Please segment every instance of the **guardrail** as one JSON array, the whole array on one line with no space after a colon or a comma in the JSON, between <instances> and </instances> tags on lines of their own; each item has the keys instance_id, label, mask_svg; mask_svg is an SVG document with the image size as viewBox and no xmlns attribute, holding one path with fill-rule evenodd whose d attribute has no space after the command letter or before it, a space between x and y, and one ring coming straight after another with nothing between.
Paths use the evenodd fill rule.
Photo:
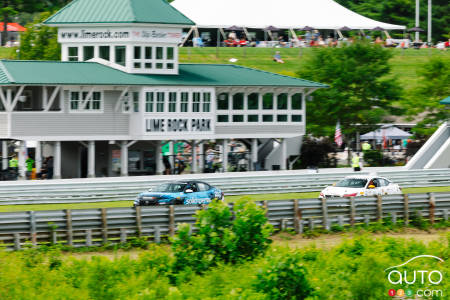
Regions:
<instances>
[{"instance_id":1,"label":"guardrail","mask_svg":"<svg viewBox=\"0 0 450 300\"><path fill-rule=\"evenodd\" d=\"M204 180L213 185L222 189L226 195L296 192L313 192L318 191L348 175L354 175L354 172L340 172L334 173L308 173L296 171L280 172L265 172L206 174L199 174L191 175L115 178L105 178L49 181L34 181L0 182L0 205L72 203L89 202L101 202L134 200L137 194L149 188L170 180L180 180L195 179ZM450 169L437 169L433 170L410 170L378 171L378 175L392 180L402 187L450 186ZM369 172L361 172L358 174L369 174Z\"/></svg>"},{"instance_id":2,"label":"guardrail","mask_svg":"<svg viewBox=\"0 0 450 300\"><path fill-rule=\"evenodd\" d=\"M129 238L144 236L155 242L159 242L164 239L175 234L179 223L195 223L194 213L200 209L208 209L204 206L173 205L169 206L90 209L76 210L35 211L6 213L0 213L0 243L6 244L6 248L20 250L25 244L35 246L46 243L60 243L72 246L91 246L109 243L126 242ZM262 201L257 203L266 209L269 222L279 229L293 229L299 233L319 227L330 229L333 225L344 226L352 226L380 221L387 217L394 223L401 219L405 225L411 220L412 214L418 213L432 223L443 220L447 221L450 208L450 193L430 193L426 194L399 195L371 197L289 200L281 201Z\"/></svg>"}]
</instances>

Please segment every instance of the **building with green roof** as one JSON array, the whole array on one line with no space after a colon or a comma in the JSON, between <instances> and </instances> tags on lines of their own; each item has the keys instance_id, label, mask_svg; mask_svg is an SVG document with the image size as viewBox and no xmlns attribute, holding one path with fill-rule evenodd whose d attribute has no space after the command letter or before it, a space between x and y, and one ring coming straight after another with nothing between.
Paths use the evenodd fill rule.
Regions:
<instances>
[{"instance_id":1,"label":"building with green roof","mask_svg":"<svg viewBox=\"0 0 450 300\"><path fill-rule=\"evenodd\" d=\"M192 161L191 172L203 171L205 166L205 145L213 141L224 171L228 170L228 161L234 157L230 150L236 142L247 149L248 168L287 169L289 157L298 156L302 137L305 133L305 100L314 91L327 85L301 79L234 65L202 64L179 64L178 59L178 46L182 39L182 29L194 23L163 0L75 0L45 21L46 26L58 26L58 39L62 47L62 61L24 61L0 60L0 137L3 141L3 158L7 157L8 141L20 141L19 161L21 177L25 175L26 143L34 142L37 172L42 168L42 157L54 156L54 178L67 178L151 174L164 173L161 145L169 144L169 163L174 166L174 143L181 140L190 145ZM3 168L7 168L7 160L3 159Z\"/></svg>"},{"instance_id":2,"label":"building with green roof","mask_svg":"<svg viewBox=\"0 0 450 300\"><path fill-rule=\"evenodd\" d=\"M439 104L450 105L450 96L446 98L439 102L441 103Z\"/></svg>"}]
</instances>

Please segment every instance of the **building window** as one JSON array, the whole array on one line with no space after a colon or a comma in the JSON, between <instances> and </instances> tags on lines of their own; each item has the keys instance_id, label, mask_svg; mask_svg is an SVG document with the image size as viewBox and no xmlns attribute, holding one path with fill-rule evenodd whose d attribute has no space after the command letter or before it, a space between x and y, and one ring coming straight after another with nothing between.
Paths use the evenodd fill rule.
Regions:
<instances>
[{"instance_id":1,"label":"building window","mask_svg":"<svg viewBox=\"0 0 450 300\"><path fill-rule=\"evenodd\" d=\"M240 110L244 109L244 94L242 93L237 93L233 95L233 109L236 110Z\"/></svg>"},{"instance_id":2,"label":"building window","mask_svg":"<svg viewBox=\"0 0 450 300\"><path fill-rule=\"evenodd\" d=\"M259 108L259 94L255 93L251 93L253 94L249 94L247 98L248 103L247 104L249 110L258 110Z\"/></svg>"},{"instance_id":3,"label":"building window","mask_svg":"<svg viewBox=\"0 0 450 300\"><path fill-rule=\"evenodd\" d=\"M83 49L83 55L84 59L82 60L87 61L91 59L94 58L94 46L84 46Z\"/></svg>"},{"instance_id":4,"label":"building window","mask_svg":"<svg viewBox=\"0 0 450 300\"><path fill-rule=\"evenodd\" d=\"M78 58L78 47L68 47L68 60L71 61L76 61L80 60Z\"/></svg>"},{"instance_id":5,"label":"building window","mask_svg":"<svg viewBox=\"0 0 450 300\"><path fill-rule=\"evenodd\" d=\"M163 69L163 63L156 63L156 69Z\"/></svg>"},{"instance_id":6,"label":"building window","mask_svg":"<svg viewBox=\"0 0 450 300\"><path fill-rule=\"evenodd\" d=\"M141 47L137 46L135 46L134 49L134 59L141 59Z\"/></svg>"},{"instance_id":7,"label":"building window","mask_svg":"<svg viewBox=\"0 0 450 300\"><path fill-rule=\"evenodd\" d=\"M152 59L152 47L145 47L145 59L147 60Z\"/></svg>"},{"instance_id":8,"label":"building window","mask_svg":"<svg viewBox=\"0 0 450 300\"><path fill-rule=\"evenodd\" d=\"M164 112L165 93L163 92L157 92L157 112Z\"/></svg>"},{"instance_id":9,"label":"building window","mask_svg":"<svg viewBox=\"0 0 450 300\"><path fill-rule=\"evenodd\" d=\"M192 112L200 112L200 98L201 94L197 92L194 92L193 95Z\"/></svg>"},{"instance_id":10,"label":"building window","mask_svg":"<svg viewBox=\"0 0 450 300\"><path fill-rule=\"evenodd\" d=\"M163 47L156 47L156 59L158 60L162 60L163 58Z\"/></svg>"},{"instance_id":11,"label":"building window","mask_svg":"<svg viewBox=\"0 0 450 300\"><path fill-rule=\"evenodd\" d=\"M291 99L292 104L291 105L293 110L301 110L302 108L302 94L300 93L296 93L298 94L294 94Z\"/></svg>"},{"instance_id":12,"label":"building window","mask_svg":"<svg viewBox=\"0 0 450 300\"><path fill-rule=\"evenodd\" d=\"M248 115L248 122L259 122L259 115Z\"/></svg>"},{"instance_id":13,"label":"building window","mask_svg":"<svg viewBox=\"0 0 450 300\"><path fill-rule=\"evenodd\" d=\"M153 112L154 110L154 93L152 92L147 92L146 95L146 103L145 101L146 112Z\"/></svg>"},{"instance_id":14,"label":"building window","mask_svg":"<svg viewBox=\"0 0 450 300\"><path fill-rule=\"evenodd\" d=\"M152 63L145 63L145 68L147 69L151 69L152 67Z\"/></svg>"},{"instance_id":15,"label":"building window","mask_svg":"<svg viewBox=\"0 0 450 300\"><path fill-rule=\"evenodd\" d=\"M169 112L176 112L177 98L177 93L175 92L170 92L169 95Z\"/></svg>"},{"instance_id":16,"label":"building window","mask_svg":"<svg viewBox=\"0 0 450 300\"><path fill-rule=\"evenodd\" d=\"M229 122L229 116L227 115L218 115L218 122L222 123L226 122Z\"/></svg>"},{"instance_id":17,"label":"building window","mask_svg":"<svg viewBox=\"0 0 450 300\"><path fill-rule=\"evenodd\" d=\"M288 116L286 115L277 115L277 122L287 122L288 120Z\"/></svg>"},{"instance_id":18,"label":"building window","mask_svg":"<svg viewBox=\"0 0 450 300\"><path fill-rule=\"evenodd\" d=\"M174 58L174 48L172 47L167 47L166 50L166 59L169 60L173 60Z\"/></svg>"},{"instance_id":19,"label":"building window","mask_svg":"<svg viewBox=\"0 0 450 300\"><path fill-rule=\"evenodd\" d=\"M302 115L292 115L292 122L302 122Z\"/></svg>"},{"instance_id":20,"label":"building window","mask_svg":"<svg viewBox=\"0 0 450 300\"><path fill-rule=\"evenodd\" d=\"M139 92L133 92L133 111L135 112L139 112Z\"/></svg>"},{"instance_id":21,"label":"building window","mask_svg":"<svg viewBox=\"0 0 450 300\"><path fill-rule=\"evenodd\" d=\"M229 108L228 95L229 97L228 93L222 93L218 95L217 100L217 109L220 110L228 110Z\"/></svg>"},{"instance_id":22,"label":"building window","mask_svg":"<svg viewBox=\"0 0 450 300\"><path fill-rule=\"evenodd\" d=\"M277 109L282 110L284 110L288 109L288 95L286 93L282 93L277 96Z\"/></svg>"},{"instance_id":23,"label":"building window","mask_svg":"<svg viewBox=\"0 0 450 300\"><path fill-rule=\"evenodd\" d=\"M263 115L263 122L273 122L273 115Z\"/></svg>"},{"instance_id":24,"label":"building window","mask_svg":"<svg viewBox=\"0 0 450 300\"><path fill-rule=\"evenodd\" d=\"M102 93L98 91L91 92L87 92L71 91L70 94L70 110L77 111L98 111L102 109ZM88 95L91 97L87 100Z\"/></svg>"},{"instance_id":25,"label":"building window","mask_svg":"<svg viewBox=\"0 0 450 300\"><path fill-rule=\"evenodd\" d=\"M116 46L115 49L115 63L120 65L125 66L126 64L126 46Z\"/></svg>"},{"instance_id":26,"label":"building window","mask_svg":"<svg viewBox=\"0 0 450 300\"><path fill-rule=\"evenodd\" d=\"M110 61L110 46L100 46L99 49L99 54L100 58L105 60Z\"/></svg>"},{"instance_id":27,"label":"building window","mask_svg":"<svg viewBox=\"0 0 450 300\"><path fill-rule=\"evenodd\" d=\"M167 65L167 69L174 69L174 64L172 63L168 63Z\"/></svg>"},{"instance_id":28,"label":"building window","mask_svg":"<svg viewBox=\"0 0 450 300\"><path fill-rule=\"evenodd\" d=\"M188 112L189 100L189 93L187 92L182 92L181 95L181 112Z\"/></svg>"},{"instance_id":29,"label":"building window","mask_svg":"<svg viewBox=\"0 0 450 300\"><path fill-rule=\"evenodd\" d=\"M211 93L203 93L203 112L210 112L211 108L210 109L211 103Z\"/></svg>"},{"instance_id":30,"label":"building window","mask_svg":"<svg viewBox=\"0 0 450 300\"><path fill-rule=\"evenodd\" d=\"M233 115L233 122L244 122L244 116L242 115Z\"/></svg>"},{"instance_id":31,"label":"building window","mask_svg":"<svg viewBox=\"0 0 450 300\"><path fill-rule=\"evenodd\" d=\"M263 95L263 109L273 109L273 95L272 93L268 93Z\"/></svg>"}]
</instances>

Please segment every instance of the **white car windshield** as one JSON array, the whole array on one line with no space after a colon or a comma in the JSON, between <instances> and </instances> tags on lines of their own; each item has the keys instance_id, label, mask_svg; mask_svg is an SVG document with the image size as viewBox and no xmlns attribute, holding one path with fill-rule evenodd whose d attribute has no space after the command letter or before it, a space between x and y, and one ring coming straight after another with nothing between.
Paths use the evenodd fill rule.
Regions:
<instances>
[{"instance_id":1,"label":"white car windshield","mask_svg":"<svg viewBox=\"0 0 450 300\"><path fill-rule=\"evenodd\" d=\"M336 187L340 187L357 188L363 188L365 187L367 183L367 179L349 178L347 178L341 181L336 184Z\"/></svg>"},{"instance_id":2,"label":"white car windshield","mask_svg":"<svg viewBox=\"0 0 450 300\"><path fill-rule=\"evenodd\" d=\"M166 184L162 184L151 190L154 192L161 192L176 193L183 192L185 187L186 187L186 184L180 183L164 183Z\"/></svg>"}]
</instances>

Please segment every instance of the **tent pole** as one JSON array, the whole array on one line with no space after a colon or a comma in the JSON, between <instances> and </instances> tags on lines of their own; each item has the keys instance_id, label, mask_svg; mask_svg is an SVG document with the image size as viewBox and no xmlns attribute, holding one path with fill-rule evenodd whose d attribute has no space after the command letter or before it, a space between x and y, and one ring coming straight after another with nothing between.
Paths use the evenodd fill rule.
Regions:
<instances>
[{"instance_id":1,"label":"tent pole","mask_svg":"<svg viewBox=\"0 0 450 300\"><path fill-rule=\"evenodd\" d=\"M432 0L428 0L428 21L427 36L428 34L427 41L429 46L431 46L432 38Z\"/></svg>"},{"instance_id":2,"label":"tent pole","mask_svg":"<svg viewBox=\"0 0 450 300\"><path fill-rule=\"evenodd\" d=\"M223 39L224 40L228 39L227 38L223 28L219 28L220 31L222 35Z\"/></svg>"},{"instance_id":3,"label":"tent pole","mask_svg":"<svg viewBox=\"0 0 450 300\"><path fill-rule=\"evenodd\" d=\"M420 27L420 0L416 0L416 8L415 12L416 16L415 17L415 25L416 27ZM419 32L416 32L415 35L415 42L418 42L420 37L419 36Z\"/></svg>"},{"instance_id":4,"label":"tent pole","mask_svg":"<svg viewBox=\"0 0 450 300\"><path fill-rule=\"evenodd\" d=\"M199 33L198 28L196 25L194 31L195 29L195 37L198 38L200 37Z\"/></svg>"},{"instance_id":5,"label":"tent pole","mask_svg":"<svg viewBox=\"0 0 450 300\"><path fill-rule=\"evenodd\" d=\"M293 28L290 28L289 30L291 33L295 43L295 45L299 46L299 43L298 38Z\"/></svg>"},{"instance_id":6,"label":"tent pole","mask_svg":"<svg viewBox=\"0 0 450 300\"><path fill-rule=\"evenodd\" d=\"M192 26L188 32L186 36L183 40L180 46L181 47L183 47L186 42L191 34L194 28L194 26Z\"/></svg>"},{"instance_id":7,"label":"tent pole","mask_svg":"<svg viewBox=\"0 0 450 300\"><path fill-rule=\"evenodd\" d=\"M389 31L385 30L384 33L385 34L387 39L391 39L391 37L388 32Z\"/></svg>"},{"instance_id":8,"label":"tent pole","mask_svg":"<svg viewBox=\"0 0 450 300\"><path fill-rule=\"evenodd\" d=\"M344 37L341 31L340 30L336 30L336 31L341 39L345 38Z\"/></svg>"},{"instance_id":9,"label":"tent pole","mask_svg":"<svg viewBox=\"0 0 450 300\"><path fill-rule=\"evenodd\" d=\"M249 34L246 27L243 27L243 30L247 39L248 41L249 39Z\"/></svg>"}]
</instances>

